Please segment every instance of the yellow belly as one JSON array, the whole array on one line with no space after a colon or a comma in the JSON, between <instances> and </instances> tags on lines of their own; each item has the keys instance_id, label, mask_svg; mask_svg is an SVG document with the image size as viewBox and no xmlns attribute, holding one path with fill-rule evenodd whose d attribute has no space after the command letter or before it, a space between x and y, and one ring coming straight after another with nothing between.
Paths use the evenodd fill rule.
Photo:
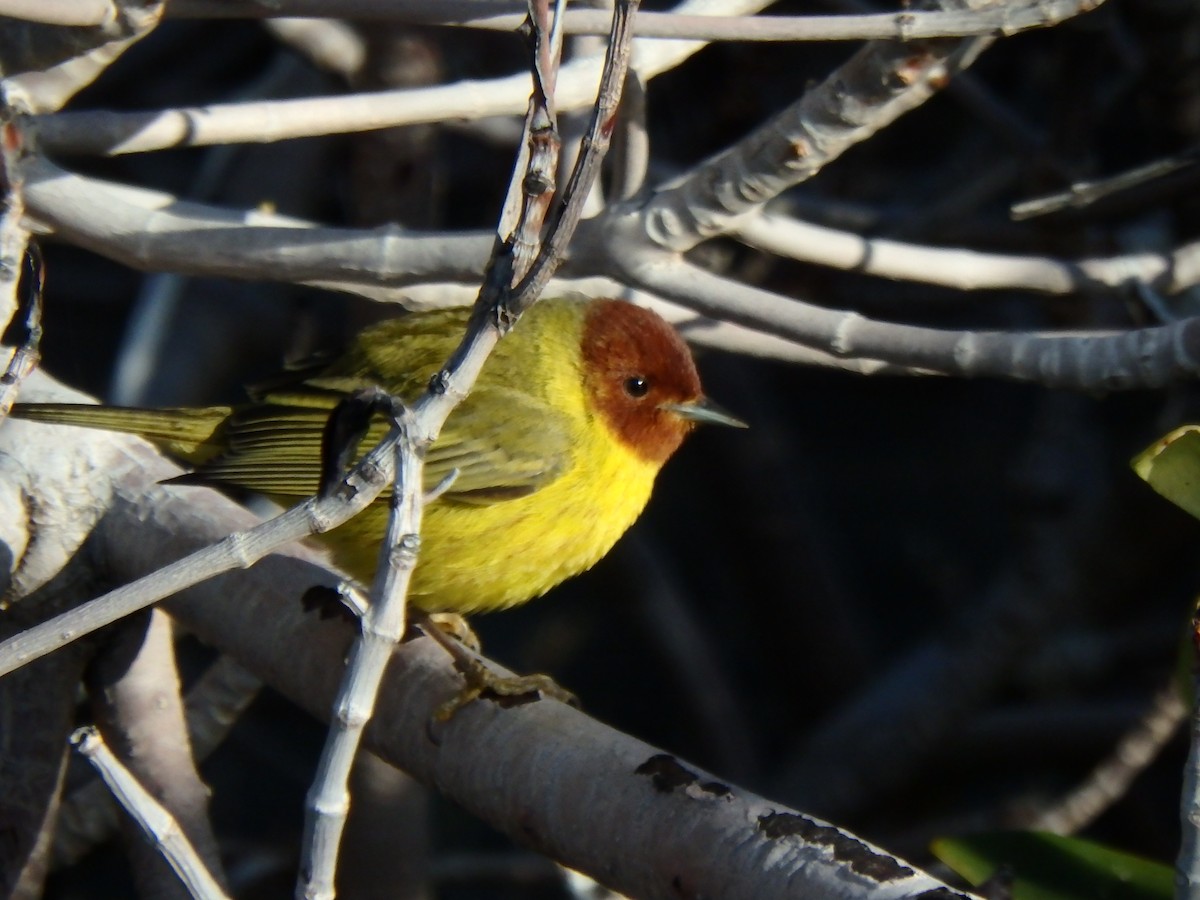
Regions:
<instances>
[{"instance_id":1,"label":"yellow belly","mask_svg":"<svg viewBox=\"0 0 1200 900\"><path fill-rule=\"evenodd\" d=\"M603 557L640 514L650 495L658 466L639 458L594 425L579 441L572 466L558 479L529 496L483 506L436 501L425 509L420 553L409 596L411 603L427 611L467 614L506 608L537 597L564 580L586 570ZM326 537L340 566L357 578L369 581L378 563L379 543L387 515L386 505L377 503Z\"/></svg>"}]
</instances>

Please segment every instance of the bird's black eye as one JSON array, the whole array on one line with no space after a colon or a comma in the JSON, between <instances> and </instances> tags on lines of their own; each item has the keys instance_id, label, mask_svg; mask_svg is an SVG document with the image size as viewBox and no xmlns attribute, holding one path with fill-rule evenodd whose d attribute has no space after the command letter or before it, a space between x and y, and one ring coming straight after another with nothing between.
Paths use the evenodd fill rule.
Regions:
<instances>
[{"instance_id":1,"label":"bird's black eye","mask_svg":"<svg viewBox=\"0 0 1200 900\"><path fill-rule=\"evenodd\" d=\"M642 376L632 376L625 380L624 385L624 389L629 396L635 398L645 397L649 390L649 383L647 379Z\"/></svg>"}]
</instances>

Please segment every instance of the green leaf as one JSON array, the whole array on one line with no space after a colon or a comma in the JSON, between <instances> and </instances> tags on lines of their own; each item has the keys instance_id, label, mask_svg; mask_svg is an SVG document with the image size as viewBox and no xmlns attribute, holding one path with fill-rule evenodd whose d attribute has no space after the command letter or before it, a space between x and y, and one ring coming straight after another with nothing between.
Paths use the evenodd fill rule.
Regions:
<instances>
[{"instance_id":1,"label":"green leaf","mask_svg":"<svg viewBox=\"0 0 1200 900\"><path fill-rule=\"evenodd\" d=\"M1149 483L1153 489L1195 517L1200 518L1200 425L1187 425L1173 431L1159 440L1133 459L1132 465L1137 474Z\"/></svg>"},{"instance_id":2,"label":"green leaf","mask_svg":"<svg viewBox=\"0 0 1200 900\"><path fill-rule=\"evenodd\" d=\"M1171 900L1174 887L1174 872L1171 867L1086 840L1040 832L1011 831L938 839L932 845L932 851L942 861L975 886L984 882L1004 865L1014 875L1013 900Z\"/></svg>"}]
</instances>

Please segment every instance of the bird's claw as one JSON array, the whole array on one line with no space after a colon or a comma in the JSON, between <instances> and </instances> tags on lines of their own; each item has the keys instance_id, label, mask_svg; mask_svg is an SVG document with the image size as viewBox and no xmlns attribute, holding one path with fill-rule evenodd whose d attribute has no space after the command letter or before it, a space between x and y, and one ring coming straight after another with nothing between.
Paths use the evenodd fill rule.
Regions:
<instances>
[{"instance_id":1,"label":"bird's claw","mask_svg":"<svg viewBox=\"0 0 1200 900\"><path fill-rule=\"evenodd\" d=\"M452 637L472 651L478 654L481 650L481 643L478 637L465 618L458 613L429 613L426 618L430 625L437 627L444 634Z\"/></svg>"},{"instance_id":2,"label":"bird's claw","mask_svg":"<svg viewBox=\"0 0 1200 900\"><path fill-rule=\"evenodd\" d=\"M518 705L544 698L554 699L578 707L579 703L574 695L560 686L548 675L538 674L519 676L506 676L495 673L479 660L474 658L455 659L455 666L463 675L465 682L463 690L434 710L434 720L443 723L450 720L460 709L477 699L490 699L505 707Z\"/></svg>"},{"instance_id":3,"label":"bird's claw","mask_svg":"<svg viewBox=\"0 0 1200 900\"><path fill-rule=\"evenodd\" d=\"M520 676L500 675L492 671L475 654L479 652L479 640L462 617L452 613L427 614L418 613L413 616L424 632L448 652L455 667L463 676L465 683L460 692L435 710L433 720L440 723L446 722L465 706L479 698L490 699L504 706L512 706L544 697L579 706L575 696L558 685L550 676L539 674Z\"/></svg>"}]
</instances>

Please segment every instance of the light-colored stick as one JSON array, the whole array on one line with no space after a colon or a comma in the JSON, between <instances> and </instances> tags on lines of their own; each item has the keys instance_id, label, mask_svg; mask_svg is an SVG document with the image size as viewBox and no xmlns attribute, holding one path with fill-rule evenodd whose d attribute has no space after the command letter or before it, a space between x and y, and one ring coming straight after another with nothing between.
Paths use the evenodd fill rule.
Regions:
<instances>
[{"instance_id":1,"label":"light-colored stick","mask_svg":"<svg viewBox=\"0 0 1200 900\"><path fill-rule=\"evenodd\" d=\"M330 496L309 498L284 513L246 531L237 532L212 545L165 566L142 579L123 586L81 606L72 609L0 643L0 677L75 640L199 582L236 568L247 568L276 549L310 535L330 531L369 505L390 482L393 468L391 449L398 433L394 428L385 439L364 457L347 476L342 489Z\"/></svg>"},{"instance_id":2,"label":"light-colored stick","mask_svg":"<svg viewBox=\"0 0 1200 900\"><path fill-rule=\"evenodd\" d=\"M71 740L82 755L92 763L118 800L146 835L162 853L193 896L202 900L221 900L228 896L200 860L176 821L117 759L94 727L89 726L76 731Z\"/></svg>"},{"instance_id":3,"label":"light-colored stick","mask_svg":"<svg viewBox=\"0 0 1200 900\"><path fill-rule=\"evenodd\" d=\"M969 67L993 39L969 38L913 46L883 41L870 42L790 106L719 154L659 191L635 212L647 238L680 254L708 238L727 231L737 219L752 213L787 189L813 177L821 168L930 98L957 73ZM994 7L998 0L979 0Z\"/></svg>"},{"instance_id":4,"label":"light-colored stick","mask_svg":"<svg viewBox=\"0 0 1200 900\"><path fill-rule=\"evenodd\" d=\"M188 692L185 699L188 735L196 761L200 762L207 758L225 738L233 724L258 693L262 685L261 681L227 655L222 655L209 667ZM65 797L57 819L53 847L53 865L58 868L73 865L98 844L110 837L116 829L118 812L101 781L91 780Z\"/></svg>"},{"instance_id":5,"label":"light-colored stick","mask_svg":"<svg viewBox=\"0 0 1200 900\"><path fill-rule=\"evenodd\" d=\"M527 72L496 79L439 86L309 99L224 104L148 112L71 112L36 118L41 147L52 150L109 155L224 143L262 143L300 137L368 131L400 125L525 114L529 85ZM556 101L559 112L589 107L604 63L598 55L571 61L563 66L558 78ZM677 66L707 45L702 41L642 39L636 49L637 68L647 80ZM675 8L677 12L704 15L711 11L731 15L754 12L768 5L767 0L686 0Z\"/></svg>"},{"instance_id":6,"label":"light-colored stick","mask_svg":"<svg viewBox=\"0 0 1200 900\"><path fill-rule=\"evenodd\" d=\"M1048 27L1097 7L1105 0L1017 0L997 8L978 11L909 9L902 12L847 15L750 17L731 14L708 16L658 12L643 12L636 27L637 37L683 40L726 41L834 41L879 40L909 41L922 39L1014 34L1025 30ZM233 7L218 0L171 0L167 15L179 18L197 17L272 16L338 17L360 20L380 19L504 31L515 30L523 20L520 3L481 3L477 0L432 3L413 0L274 0L270 3L248 3ZM604 35L609 29L608 13L596 10L572 9L564 17L563 30L570 35Z\"/></svg>"}]
</instances>

